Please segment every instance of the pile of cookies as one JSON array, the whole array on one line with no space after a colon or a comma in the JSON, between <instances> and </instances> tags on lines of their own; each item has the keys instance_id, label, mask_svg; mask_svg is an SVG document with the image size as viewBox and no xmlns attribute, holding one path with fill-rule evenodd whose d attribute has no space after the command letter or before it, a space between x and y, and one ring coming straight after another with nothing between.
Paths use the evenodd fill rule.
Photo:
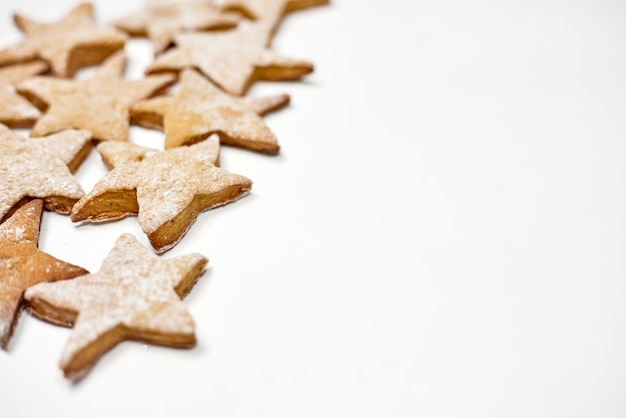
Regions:
<instances>
[{"instance_id":1,"label":"pile of cookies","mask_svg":"<svg viewBox=\"0 0 626 418\"><path fill-rule=\"evenodd\" d=\"M220 146L227 145L267 154L279 153L278 141L261 116L288 105L289 95L257 98L244 97L251 85L260 80L297 80L314 70L311 63L277 55L270 44L286 12L324 4L329 0L225 0L216 5L207 0L145 0L143 9L105 25L96 23L92 4L82 2L58 21L42 23L16 13L13 22L24 33L21 41L0 51L0 346L6 349L22 307L48 322L74 328L59 363L66 377L76 381L86 374L102 355L124 339L175 347L188 347L195 344L194 322L181 301L204 271L208 258L195 253L169 258L159 255L179 243L201 212L236 201L251 190L252 180L219 167ZM145 248L132 234L122 234L95 274L38 250L39 228L44 209L69 216L68 222L102 222L134 215L153 248ZM154 49L154 58L141 80L125 80L125 45L130 36L147 37ZM73 175L95 146L109 172L86 194ZM128 141L130 124L163 131L163 149L147 148ZM94 70L86 77L75 76L86 66ZM30 129L28 138L16 132L15 128Z\"/></svg>"}]
</instances>

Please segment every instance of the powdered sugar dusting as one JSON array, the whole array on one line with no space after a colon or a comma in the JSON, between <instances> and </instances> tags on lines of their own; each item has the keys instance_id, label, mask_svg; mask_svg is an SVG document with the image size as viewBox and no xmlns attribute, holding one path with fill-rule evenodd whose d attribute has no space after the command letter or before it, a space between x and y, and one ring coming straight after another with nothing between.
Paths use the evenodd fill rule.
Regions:
<instances>
[{"instance_id":1,"label":"powdered sugar dusting","mask_svg":"<svg viewBox=\"0 0 626 418\"><path fill-rule=\"evenodd\" d=\"M164 151L142 152L146 149L129 143L121 144L106 142L97 146L104 159L109 159L110 152L120 164L95 185L93 190L78 202L72 212L72 218L77 217L84 206L89 202L107 191L114 191L136 189L139 209L139 223L144 233L151 234L186 208L197 194L211 195L231 186L239 186L242 192L238 197L249 190L252 181L243 176L230 173L206 162L207 158L212 158L215 148L215 143L205 141L188 147L181 147ZM127 149L130 155L141 155L146 157L140 159L122 158L119 155L121 149Z\"/></svg>"},{"instance_id":2,"label":"powdered sugar dusting","mask_svg":"<svg viewBox=\"0 0 626 418\"><path fill-rule=\"evenodd\" d=\"M50 137L26 139L9 130L0 133L0 218L18 201L25 196L41 198L60 196L77 200L85 195L78 181L74 178L67 165L84 146L89 140L89 134L84 131L67 131Z\"/></svg>"},{"instance_id":3,"label":"powdered sugar dusting","mask_svg":"<svg viewBox=\"0 0 626 418\"><path fill-rule=\"evenodd\" d=\"M76 353L86 346L97 341L103 334L115 327L124 326L131 335L140 338L143 333L156 333L164 335L182 335L194 333L194 322L174 289L183 279L195 280L187 274L194 270L201 272L208 259L198 254L190 254L169 259L161 259L146 249L131 234L123 234L103 262L99 272L82 276L72 280L53 283L43 283L32 287L24 294L27 300L42 300L62 310L74 311L79 313L72 335L65 349L62 359L62 365L71 362Z\"/></svg>"}]
</instances>

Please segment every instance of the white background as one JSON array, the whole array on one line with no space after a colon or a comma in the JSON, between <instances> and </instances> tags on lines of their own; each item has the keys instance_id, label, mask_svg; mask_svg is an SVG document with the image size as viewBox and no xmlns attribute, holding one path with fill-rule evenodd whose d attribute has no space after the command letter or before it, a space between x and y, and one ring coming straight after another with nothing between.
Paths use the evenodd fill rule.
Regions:
<instances>
[{"instance_id":1,"label":"white background","mask_svg":"<svg viewBox=\"0 0 626 418\"><path fill-rule=\"evenodd\" d=\"M203 213L180 244L163 257L199 251L211 260L207 271L185 301L196 321L198 346L186 351L125 342L103 357L88 376L76 386L65 380L57 364L71 330L50 325L23 312L8 351L0 353L0 416L109 417L115 416L188 417L626 417L626 216L626 3L615 0L409 0L383 1L333 0L332 5L289 14L279 29L272 48L285 55L313 61L316 72L297 83L257 83L248 96L289 93L292 105L265 118L283 148L276 158L223 147L222 167L253 179L253 193L234 204ZM120 233L131 232L148 245L134 218L106 224L73 225L66 216L44 213L40 249L95 272ZM21 39L9 16L16 9L35 19L53 21L67 13L73 0L0 2L0 42L3 47ZM128 42L128 78L138 78L153 55L146 40ZM103 23L140 8L140 0L108 1L95 1L97 20ZM95 149L76 174L86 191L106 172ZM162 133L133 127L130 142L162 148Z\"/></svg>"}]
</instances>

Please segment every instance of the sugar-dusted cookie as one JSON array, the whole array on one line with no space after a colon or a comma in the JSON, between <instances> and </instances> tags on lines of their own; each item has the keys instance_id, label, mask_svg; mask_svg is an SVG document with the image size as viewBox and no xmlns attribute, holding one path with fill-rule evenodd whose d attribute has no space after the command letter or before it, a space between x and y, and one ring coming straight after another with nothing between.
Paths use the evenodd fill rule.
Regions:
<instances>
[{"instance_id":1,"label":"sugar-dusted cookie","mask_svg":"<svg viewBox=\"0 0 626 418\"><path fill-rule=\"evenodd\" d=\"M0 66L39 59L46 61L51 67L54 74L60 77L70 77L80 68L99 63L115 52L123 49L127 38L126 34L112 27L99 27L94 23L93 6L88 3L81 3L60 20L54 23L44 23L36 22L19 14L14 14L14 20L18 28L26 35L21 42L0 51Z\"/></svg>"},{"instance_id":2,"label":"sugar-dusted cookie","mask_svg":"<svg viewBox=\"0 0 626 418\"><path fill-rule=\"evenodd\" d=\"M220 10L227 11L236 11L253 20L265 20L272 23L273 30L275 30L281 19L286 13L310 7L329 4L330 0L225 0L220 3Z\"/></svg>"},{"instance_id":3,"label":"sugar-dusted cookie","mask_svg":"<svg viewBox=\"0 0 626 418\"><path fill-rule=\"evenodd\" d=\"M173 71L177 72L185 68L196 67L224 90L235 95L243 95L256 80L296 80L313 71L313 65L305 61L282 57L266 47L270 36L271 27L264 21L259 21L237 29L222 32L190 33L180 33L175 38L176 46L159 56L146 69L146 73Z\"/></svg>"},{"instance_id":4,"label":"sugar-dusted cookie","mask_svg":"<svg viewBox=\"0 0 626 418\"><path fill-rule=\"evenodd\" d=\"M78 266L64 262L38 249L39 231L43 205L42 200L33 200L19 208L13 215L0 225L0 347L6 349L13 330L23 305L23 294L28 287L41 282L50 282L72 278L89 272Z\"/></svg>"},{"instance_id":5,"label":"sugar-dusted cookie","mask_svg":"<svg viewBox=\"0 0 626 418\"><path fill-rule=\"evenodd\" d=\"M100 141L110 140L117 141L127 141L130 117L129 108L133 103L159 93L175 82L174 75L161 75L148 77L138 80L124 80L123 76L126 60L124 54L121 50L108 58L91 77L78 80L70 80L43 76L28 78L16 86L19 93L29 98L32 102L45 109L44 113L33 126L30 136L37 137L71 128L84 129L91 131L94 139Z\"/></svg>"},{"instance_id":6,"label":"sugar-dusted cookie","mask_svg":"<svg viewBox=\"0 0 626 418\"><path fill-rule=\"evenodd\" d=\"M0 123L12 128L24 128L32 126L36 119L41 116L41 112L36 107L23 97L16 92L14 85L24 79L47 71L48 66L44 61L37 60L26 63L20 63L4 67L0 67Z\"/></svg>"},{"instance_id":7,"label":"sugar-dusted cookie","mask_svg":"<svg viewBox=\"0 0 626 418\"><path fill-rule=\"evenodd\" d=\"M56 324L73 327L72 333L62 355L60 366L67 378L77 380L84 376L104 354L124 340L133 340L151 344L180 348L194 346L196 341L194 321L181 300L195 285L208 261L203 255L192 253L168 259L159 257L141 245L132 234L123 234L118 239L97 273L84 275L74 279L50 283L42 283L29 288L25 293L29 309L36 316Z\"/></svg>"},{"instance_id":8,"label":"sugar-dusted cookie","mask_svg":"<svg viewBox=\"0 0 626 418\"><path fill-rule=\"evenodd\" d=\"M61 213L68 214L76 201L85 195L79 183L72 174L88 154L91 148L91 134L83 130L68 130L42 138L25 138L0 123L0 219L4 218L15 205L27 197L43 199L46 209Z\"/></svg>"},{"instance_id":9,"label":"sugar-dusted cookie","mask_svg":"<svg viewBox=\"0 0 626 418\"><path fill-rule=\"evenodd\" d=\"M145 127L161 129L165 131L165 149L192 144L215 134L219 135L222 145L230 145L271 154L276 154L279 150L277 139L260 116L288 105L289 95L283 95L261 98L242 98L225 93L211 83L208 79L192 69L186 69L181 73L178 91L174 95L155 98L140 102L131 108L131 117L134 122Z\"/></svg>"},{"instance_id":10,"label":"sugar-dusted cookie","mask_svg":"<svg viewBox=\"0 0 626 418\"><path fill-rule=\"evenodd\" d=\"M235 13L220 12L212 2L207 0L144 0L144 6L142 10L120 18L113 21L113 25L133 36L146 36L152 41L155 53L161 53L172 44L175 32L221 30L235 27L240 20Z\"/></svg>"},{"instance_id":11,"label":"sugar-dusted cookie","mask_svg":"<svg viewBox=\"0 0 626 418\"><path fill-rule=\"evenodd\" d=\"M139 224L157 253L163 252L175 245L184 235L201 212L236 200L250 190L252 182L245 177L230 173L212 164L217 159L216 150L220 148L217 138L213 137L196 144L160 151L146 148L126 142L102 142L97 147L105 163L113 169L99 181L90 192L75 205L71 214L71 221L105 221L122 218L128 215L138 215Z\"/></svg>"}]
</instances>

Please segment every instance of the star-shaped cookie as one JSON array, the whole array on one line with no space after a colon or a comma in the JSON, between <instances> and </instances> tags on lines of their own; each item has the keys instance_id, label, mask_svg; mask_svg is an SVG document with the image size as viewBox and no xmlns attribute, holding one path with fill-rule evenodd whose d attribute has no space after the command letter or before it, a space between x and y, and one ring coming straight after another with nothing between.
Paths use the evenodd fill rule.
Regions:
<instances>
[{"instance_id":1,"label":"star-shaped cookie","mask_svg":"<svg viewBox=\"0 0 626 418\"><path fill-rule=\"evenodd\" d=\"M288 105L289 95L284 95L261 98L242 98L224 93L203 76L193 69L186 69L180 74L179 89L174 95L155 98L137 103L131 109L131 117L134 122L145 127L161 129L165 131L165 148L169 149L183 145L189 145L204 139L215 133L219 136L222 145L230 145L271 154L276 154L279 150L277 139L260 116Z\"/></svg>"},{"instance_id":2,"label":"star-shaped cookie","mask_svg":"<svg viewBox=\"0 0 626 418\"><path fill-rule=\"evenodd\" d=\"M54 74L60 77L71 77L80 68L100 63L113 53L124 48L127 35L120 31L111 27L99 27L95 25L92 5L88 3L81 3L60 20L54 23L44 23L36 22L19 14L14 15L15 24L26 36L21 42L0 51L0 66L39 59L46 61L50 66Z\"/></svg>"},{"instance_id":3,"label":"star-shaped cookie","mask_svg":"<svg viewBox=\"0 0 626 418\"><path fill-rule=\"evenodd\" d=\"M240 19L234 14L220 11L209 0L145 0L143 10L115 20L113 23L117 28L126 32L133 36L147 36L152 42L156 54L163 52L172 44L176 32L220 30L236 27Z\"/></svg>"},{"instance_id":4,"label":"star-shaped cookie","mask_svg":"<svg viewBox=\"0 0 626 418\"><path fill-rule=\"evenodd\" d=\"M96 141L127 141L130 117L129 110L133 103L159 93L175 82L175 78L172 74L147 77L139 80L123 80L126 58L121 50L108 58L90 78L73 80L42 76L30 78L16 85L17 91L45 110L43 115L37 120L29 135L33 137L42 136L65 129L73 128L89 130Z\"/></svg>"},{"instance_id":5,"label":"star-shaped cookie","mask_svg":"<svg viewBox=\"0 0 626 418\"><path fill-rule=\"evenodd\" d=\"M52 283L42 283L29 288L25 293L29 308L34 315L56 324L73 327L72 333L62 355L60 366L67 378L76 380L84 376L98 360L103 355L122 341L135 340L151 344L175 347L191 347L196 343L194 321L181 300L192 288L202 273L208 261L203 255L192 253L169 259L160 258L141 245L132 234L123 234L118 239L97 273L84 275L74 279Z\"/></svg>"},{"instance_id":6,"label":"star-shaped cookie","mask_svg":"<svg viewBox=\"0 0 626 418\"><path fill-rule=\"evenodd\" d=\"M97 147L106 165L113 169L94 186L92 191L76 203L70 216L73 222L86 221L98 222L117 219L130 215L138 215L138 223L157 253L163 252L175 245L184 235L201 212L238 199L250 190L252 182L245 177L230 173L214 165L219 151L219 141L214 137L193 145L162 151L142 147L126 142L102 142Z\"/></svg>"},{"instance_id":7,"label":"star-shaped cookie","mask_svg":"<svg viewBox=\"0 0 626 418\"><path fill-rule=\"evenodd\" d=\"M220 87L233 95L243 95L256 80L296 80L313 71L313 65L305 61L287 58L280 56L266 47L270 36L271 27L264 21L259 21L237 29L222 32L182 33L175 37L176 46L157 57L146 69L146 73L151 73L173 71L177 72L185 68L196 67Z\"/></svg>"},{"instance_id":8,"label":"star-shaped cookie","mask_svg":"<svg viewBox=\"0 0 626 418\"><path fill-rule=\"evenodd\" d=\"M13 65L4 67L0 67L0 123L4 124L12 128L25 128L30 127L41 114L39 110L27 100L16 92L14 85L26 78L45 72L49 67L44 61L33 61L26 63L20 63Z\"/></svg>"},{"instance_id":9,"label":"star-shaped cookie","mask_svg":"<svg viewBox=\"0 0 626 418\"><path fill-rule=\"evenodd\" d=\"M41 200L33 200L19 208L13 215L0 225L0 346L6 349L23 305L23 294L28 287L41 282L49 282L68 279L88 273L84 268L62 261L38 249L39 231L43 205Z\"/></svg>"},{"instance_id":10,"label":"star-shaped cookie","mask_svg":"<svg viewBox=\"0 0 626 418\"><path fill-rule=\"evenodd\" d=\"M91 148L91 134L83 130L68 130L42 138L25 138L0 124L0 219L3 219L18 202L27 197L43 199L46 209L61 213L68 214L73 205L85 194L79 183L72 175L88 154Z\"/></svg>"},{"instance_id":11,"label":"star-shaped cookie","mask_svg":"<svg viewBox=\"0 0 626 418\"><path fill-rule=\"evenodd\" d=\"M265 20L271 22L273 29L275 29L284 15L290 12L306 8L328 4L330 0L224 0L220 5L220 10L227 11L236 11L253 20Z\"/></svg>"}]
</instances>

